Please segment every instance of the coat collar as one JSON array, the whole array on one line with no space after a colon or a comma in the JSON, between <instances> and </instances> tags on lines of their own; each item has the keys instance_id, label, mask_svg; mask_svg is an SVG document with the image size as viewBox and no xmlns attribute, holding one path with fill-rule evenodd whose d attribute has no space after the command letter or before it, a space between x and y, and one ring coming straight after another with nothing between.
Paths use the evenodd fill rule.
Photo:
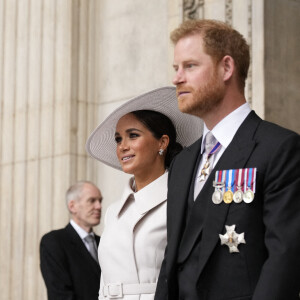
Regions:
<instances>
[{"instance_id":1,"label":"coat collar","mask_svg":"<svg viewBox=\"0 0 300 300\"><path fill-rule=\"evenodd\" d=\"M117 209L117 214L119 215L122 209L132 194L134 197L137 210L140 215L144 215L153 208L166 201L167 197L167 190L168 172L165 173L139 191L135 193L132 188L133 184L133 178L131 178L126 186L120 201L119 206Z\"/></svg>"}]
</instances>

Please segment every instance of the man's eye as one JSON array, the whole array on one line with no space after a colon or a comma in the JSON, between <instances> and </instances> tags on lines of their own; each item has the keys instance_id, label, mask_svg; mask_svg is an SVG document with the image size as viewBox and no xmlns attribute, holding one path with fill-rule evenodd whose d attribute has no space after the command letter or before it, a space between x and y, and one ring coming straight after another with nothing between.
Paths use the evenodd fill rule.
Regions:
<instances>
[{"instance_id":1,"label":"man's eye","mask_svg":"<svg viewBox=\"0 0 300 300\"><path fill-rule=\"evenodd\" d=\"M130 138L136 138L140 136L136 133L130 133Z\"/></svg>"},{"instance_id":2,"label":"man's eye","mask_svg":"<svg viewBox=\"0 0 300 300\"><path fill-rule=\"evenodd\" d=\"M187 63L186 68L191 68L195 66L194 64L188 64Z\"/></svg>"}]
</instances>

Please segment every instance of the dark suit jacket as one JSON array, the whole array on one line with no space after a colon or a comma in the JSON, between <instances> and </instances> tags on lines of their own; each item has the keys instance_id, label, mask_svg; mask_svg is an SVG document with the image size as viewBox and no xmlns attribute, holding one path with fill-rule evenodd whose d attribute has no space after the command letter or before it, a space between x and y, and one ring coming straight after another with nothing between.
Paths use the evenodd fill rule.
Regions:
<instances>
[{"instance_id":1,"label":"dark suit jacket","mask_svg":"<svg viewBox=\"0 0 300 300\"><path fill-rule=\"evenodd\" d=\"M48 298L50 300L97 300L100 283L100 269L99 265L92 257L86 247L77 233L70 223L65 228L58 230L51 231L42 237L40 245L40 265L42 274L47 288ZM96 241L98 246L100 240L99 236L95 235Z\"/></svg>"},{"instance_id":2,"label":"dark suit jacket","mask_svg":"<svg viewBox=\"0 0 300 300\"><path fill-rule=\"evenodd\" d=\"M194 183L193 174L200 148L201 139L178 155L173 162L169 174L167 218L168 244L165 259L162 266L155 299L165 299L174 300L178 299L178 272L183 269L195 244L199 244L195 292L200 300L218 300L222 299L247 300L290 300L299 299L300 283L300 136L295 133L271 123L262 120L252 111L241 125L230 144L212 171L191 210L190 217L185 227L187 203L190 187ZM213 186L215 171L222 170L257 167L256 190L254 201L250 204L242 203L221 204L217 205L212 202ZM225 225L236 225L236 233L245 233L246 244L239 244L239 253L229 253L228 246L220 244L219 234L225 234ZM180 243L183 237L185 242L179 250Z\"/></svg>"}]
</instances>

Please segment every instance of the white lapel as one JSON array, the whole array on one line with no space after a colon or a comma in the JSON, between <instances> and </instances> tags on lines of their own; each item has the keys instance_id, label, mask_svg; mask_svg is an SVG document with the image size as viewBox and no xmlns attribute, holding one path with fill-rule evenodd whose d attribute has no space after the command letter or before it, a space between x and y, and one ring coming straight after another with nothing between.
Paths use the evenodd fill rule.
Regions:
<instances>
[{"instance_id":1,"label":"white lapel","mask_svg":"<svg viewBox=\"0 0 300 300\"><path fill-rule=\"evenodd\" d=\"M166 171L164 174L149 184L138 192L133 192L132 188L133 180L134 180L132 177L125 188L117 209L117 215L119 215L124 206L131 195L134 195L135 203L137 211L141 216L145 214L153 208L157 206L163 202L167 200L167 188L168 174Z\"/></svg>"},{"instance_id":2,"label":"white lapel","mask_svg":"<svg viewBox=\"0 0 300 300\"><path fill-rule=\"evenodd\" d=\"M136 203L137 209L141 215L145 214L153 208L166 201L167 199L167 189L168 173L166 172L161 176L139 191L134 194L135 199Z\"/></svg>"}]
</instances>

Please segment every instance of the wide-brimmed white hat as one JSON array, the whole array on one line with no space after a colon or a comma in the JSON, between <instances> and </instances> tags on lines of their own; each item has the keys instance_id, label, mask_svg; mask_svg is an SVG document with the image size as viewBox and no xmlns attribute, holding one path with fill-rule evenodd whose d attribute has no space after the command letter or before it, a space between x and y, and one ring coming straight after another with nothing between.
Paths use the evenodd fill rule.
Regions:
<instances>
[{"instance_id":1,"label":"wide-brimmed white hat","mask_svg":"<svg viewBox=\"0 0 300 300\"><path fill-rule=\"evenodd\" d=\"M92 133L88 139L86 145L86 150L91 156L108 165L117 169L122 169L116 154L115 132L117 123L121 117L133 111L140 110L151 110L160 112L170 118L176 129L177 136L176 141L180 143L183 147L189 146L199 138L202 134L203 126L203 122L200 118L180 112L178 107L175 87L163 87L151 91L136 97L126 102L109 115Z\"/></svg>"}]
</instances>

